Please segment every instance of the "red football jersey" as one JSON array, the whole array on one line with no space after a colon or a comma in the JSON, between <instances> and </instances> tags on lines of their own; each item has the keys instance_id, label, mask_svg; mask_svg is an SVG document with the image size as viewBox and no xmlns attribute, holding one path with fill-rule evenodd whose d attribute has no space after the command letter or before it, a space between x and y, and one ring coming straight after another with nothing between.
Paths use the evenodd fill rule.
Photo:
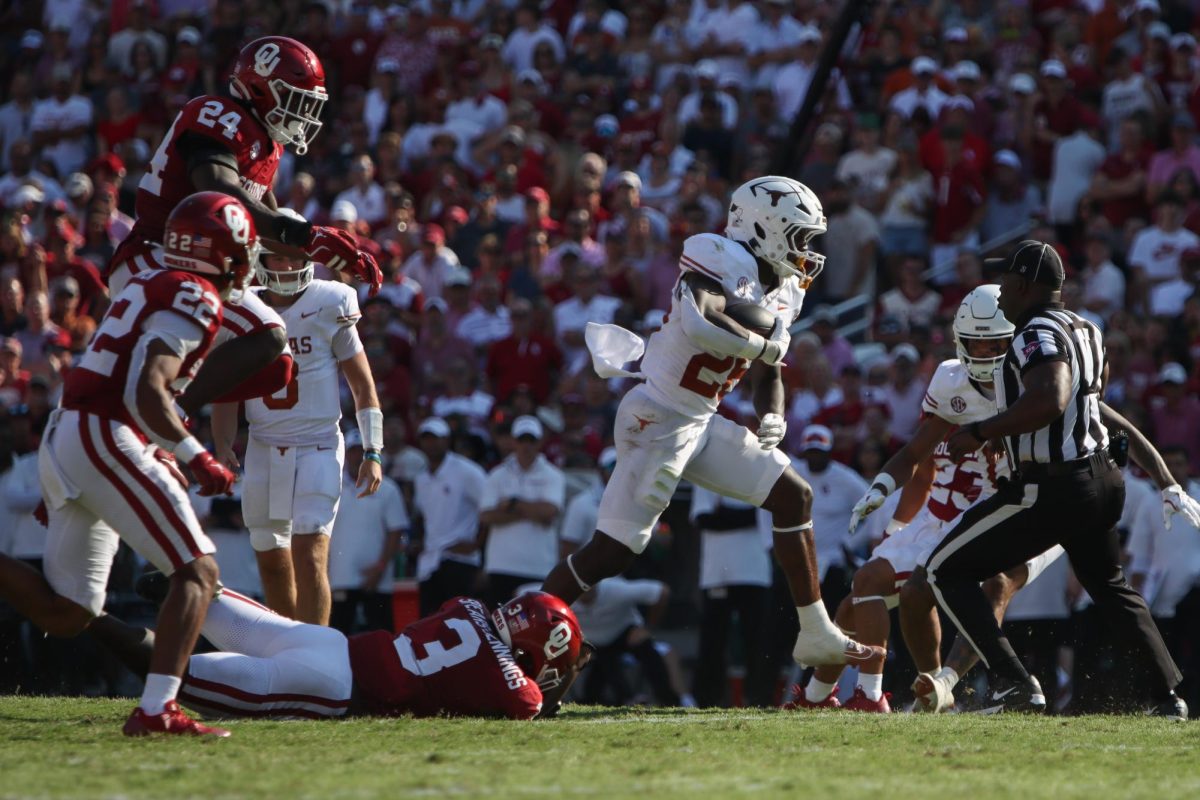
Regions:
<instances>
[{"instance_id":1,"label":"red football jersey","mask_svg":"<svg viewBox=\"0 0 1200 800\"><path fill-rule=\"evenodd\" d=\"M144 355L143 342L153 334L146 328L149 318L157 312L164 311L179 315L195 323L203 332L200 346L185 356L176 384L180 386L193 377L211 347L222 320L222 306L215 287L200 275L176 270L153 270L133 277L112 303L81 360L65 377L62 407L121 421L144 435L126 404L127 385L132 373L140 372Z\"/></svg>"},{"instance_id":2,"label":"red football jersey","mask_svg":"<svg viewBox=\"0 0 1200 800\"><path fill-rule=\"evenodd\" d=\"M459 596L445 603L437 613L409 625L396 637L386 631L374 631L349 638L349 652L354 680L367 711L371 714L429 716L438 715L500 717L529 720L540 711L543 696L538 686L525 675L491 625L489 609L478 600Z\"/></svg>"},{"instance_id":3,"label":"red football jersey","mask_svg":"<svg viewBox=\"0 0 1200 800\"><path fill-rule=\"evenodd\" d=\"M166 133L138 186L135 208L136 222L129 235L118 248L111 261L113 266L130 259L149 244L161 243L168 215L183 199L197 191L188 173L185 156L178 151L178 143L184 135L209 139L227 149L235 156L242 187L257 201L272 188L283 147L270 138L267 131L247 109L232 99L209 95L193 98L184 106Z\"/></svg>"}]
</instances>

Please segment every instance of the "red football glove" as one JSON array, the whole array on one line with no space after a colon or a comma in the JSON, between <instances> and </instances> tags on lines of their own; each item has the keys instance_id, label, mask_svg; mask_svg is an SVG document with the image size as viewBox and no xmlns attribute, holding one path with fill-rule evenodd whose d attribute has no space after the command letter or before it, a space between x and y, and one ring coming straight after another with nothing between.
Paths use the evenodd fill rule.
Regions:
<instances>
[{"instance_id":1,"label":"red football glove","mask_svg":"<svg viewBox=\"0 0 1200 800\"><path fill-rule=\"evenodd\" d=\"M352 263L351 269L356 278L369 286L369 297L375 297L381 289L383 281L383 275L374 256L365 251L359 251L357 260Z\"/></svg>"},{"instance_id":2,"label":"red football glove","mask_svg":"<svg viewBox=\"0 0 1200 800\"><path fill-rule=\"evenodd\" d=\"M313 226L307 247L305 249L310 260L323 264L329 269L337 271L352 267L359 260L359 251L356 239L349 232L326 226Z\"/></svg>"},{"instance_id":3,"label":"red football glove","mask_svg":"<svg viewBox=\"0 0 1200 800\"><path fill-rule=\"evenodd\" d=\"M182 488L187 489L190 485L188 480L179 468L176 459L172 453L166 450L161 447L155 446L152 455L156 460L163 464L174 479L179 483Z\"/></svg>"},{"instance_id":4,"label":"red football glove","mask_svg":"<svg viewBox=\"0 0 1200 800\"><path fill-rule=\"evenodd\" d=\"M200 487L199 496L212 496L218 494L231 495L236 476L206 451L196 455L188 465Z\"/></svg>"}]
</instances>

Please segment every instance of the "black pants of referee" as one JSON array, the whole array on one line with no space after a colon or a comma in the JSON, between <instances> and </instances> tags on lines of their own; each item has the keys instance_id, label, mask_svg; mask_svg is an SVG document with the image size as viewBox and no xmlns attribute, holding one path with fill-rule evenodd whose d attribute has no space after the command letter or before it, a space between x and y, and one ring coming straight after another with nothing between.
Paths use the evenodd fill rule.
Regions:
<instances>
[{"instance_id":1,"label":"black pants of referee","mask_svg":"<svg viewBox=\"0 0 1200 800\"><path fill-rule=\"evenodd\" d=\"M979 654L990 673L1018 681L1028 681L1028 673L995 620L979 582L1014 567L1058 544L1064 546L1076 575L1103 616L1108 631L1130 655L1140 661L1148 677L1150 700L1163 699L1182 679L1142 597L1128 585L1121 567L1119 538L1116 527L1124 505L1125 491L1122 472L1104 455L1081 460L1072 472L1050 476L1034 474L1003 482L995 495L969 508L933 552L926 565L928 580L940 607Z\"/></svg>"}]
</instances>

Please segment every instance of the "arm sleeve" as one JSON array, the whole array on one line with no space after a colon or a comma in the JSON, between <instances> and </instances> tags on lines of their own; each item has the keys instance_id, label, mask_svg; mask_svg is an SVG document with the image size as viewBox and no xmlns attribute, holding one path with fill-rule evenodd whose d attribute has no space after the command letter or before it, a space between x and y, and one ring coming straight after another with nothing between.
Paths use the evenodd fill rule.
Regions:
<instances>
[{"instance_id":1,"label":"arm sleeve","mask_svg":"<svg viewBox=\"0 0 1200 800\"><path fill-rule=\"evenodd\" d=\"M335 358L339 362L344 362L354 357L365 349L359 336L356 326L352 324L337 328L331 340L331 348Z\"/></svg>"},{"instance_id":2,"label":"arm sleeve","mask_svg":"<svg viewBox=\"0 0 1200 800\"><path fill-rule=\"evenodd\" d=\"M1015 337L1011 346L1022 374L1040 364L1053 361L1067 361L1070 345L1059 331L1047 326L1029 326Z\"/></svg>"}]
</instances>

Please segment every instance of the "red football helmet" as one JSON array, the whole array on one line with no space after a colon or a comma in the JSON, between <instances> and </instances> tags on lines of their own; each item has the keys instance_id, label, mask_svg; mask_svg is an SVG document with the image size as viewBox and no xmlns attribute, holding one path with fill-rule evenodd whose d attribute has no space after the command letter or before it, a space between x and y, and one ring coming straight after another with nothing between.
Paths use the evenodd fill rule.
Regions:
<instances>
[{"instance_id":1,"label":"red football helmet","mask_svg":"<svg viewBox=\"0 0 1200 800\"><path fill-rule=\"evenodd\" d=\"M501 638L510 648L518 665L544 691L559 687L579 658L584 639L581 628L572 610L559 598L547 593L538 591L522 594L493 611L492 618Z\"/></svg>"},{"instance_id":2,"label":"red football helmet","mask_svg":"<svg viewBox=\"0 0 1200 800\"><path fill-rule=\"evenodd\" d=\"M281 36L267 36L255 40L243 47L235 63L230 80L230 91L234 96L247 102L274 140L284 145L293 145L299 155L303 155L321 128L320 116L328 95L325 88L325 74L321 62L313 51L297 40Z\"/></svg>"},{"instance_id":3,"label":"red football helmet","mask_svg":"<svg viewBox=\"0 0 1200 800\"><path fill-rule=\"evenodd\" d=\"M260 247L253 219L239 200L220 192L206 191L190 195L178 204L167 220L164 237L162 262L166 268L188 271L203 275L215 284L224 300L237 298L249 285L259 255Z\"/></svg>"}]
</instances>

